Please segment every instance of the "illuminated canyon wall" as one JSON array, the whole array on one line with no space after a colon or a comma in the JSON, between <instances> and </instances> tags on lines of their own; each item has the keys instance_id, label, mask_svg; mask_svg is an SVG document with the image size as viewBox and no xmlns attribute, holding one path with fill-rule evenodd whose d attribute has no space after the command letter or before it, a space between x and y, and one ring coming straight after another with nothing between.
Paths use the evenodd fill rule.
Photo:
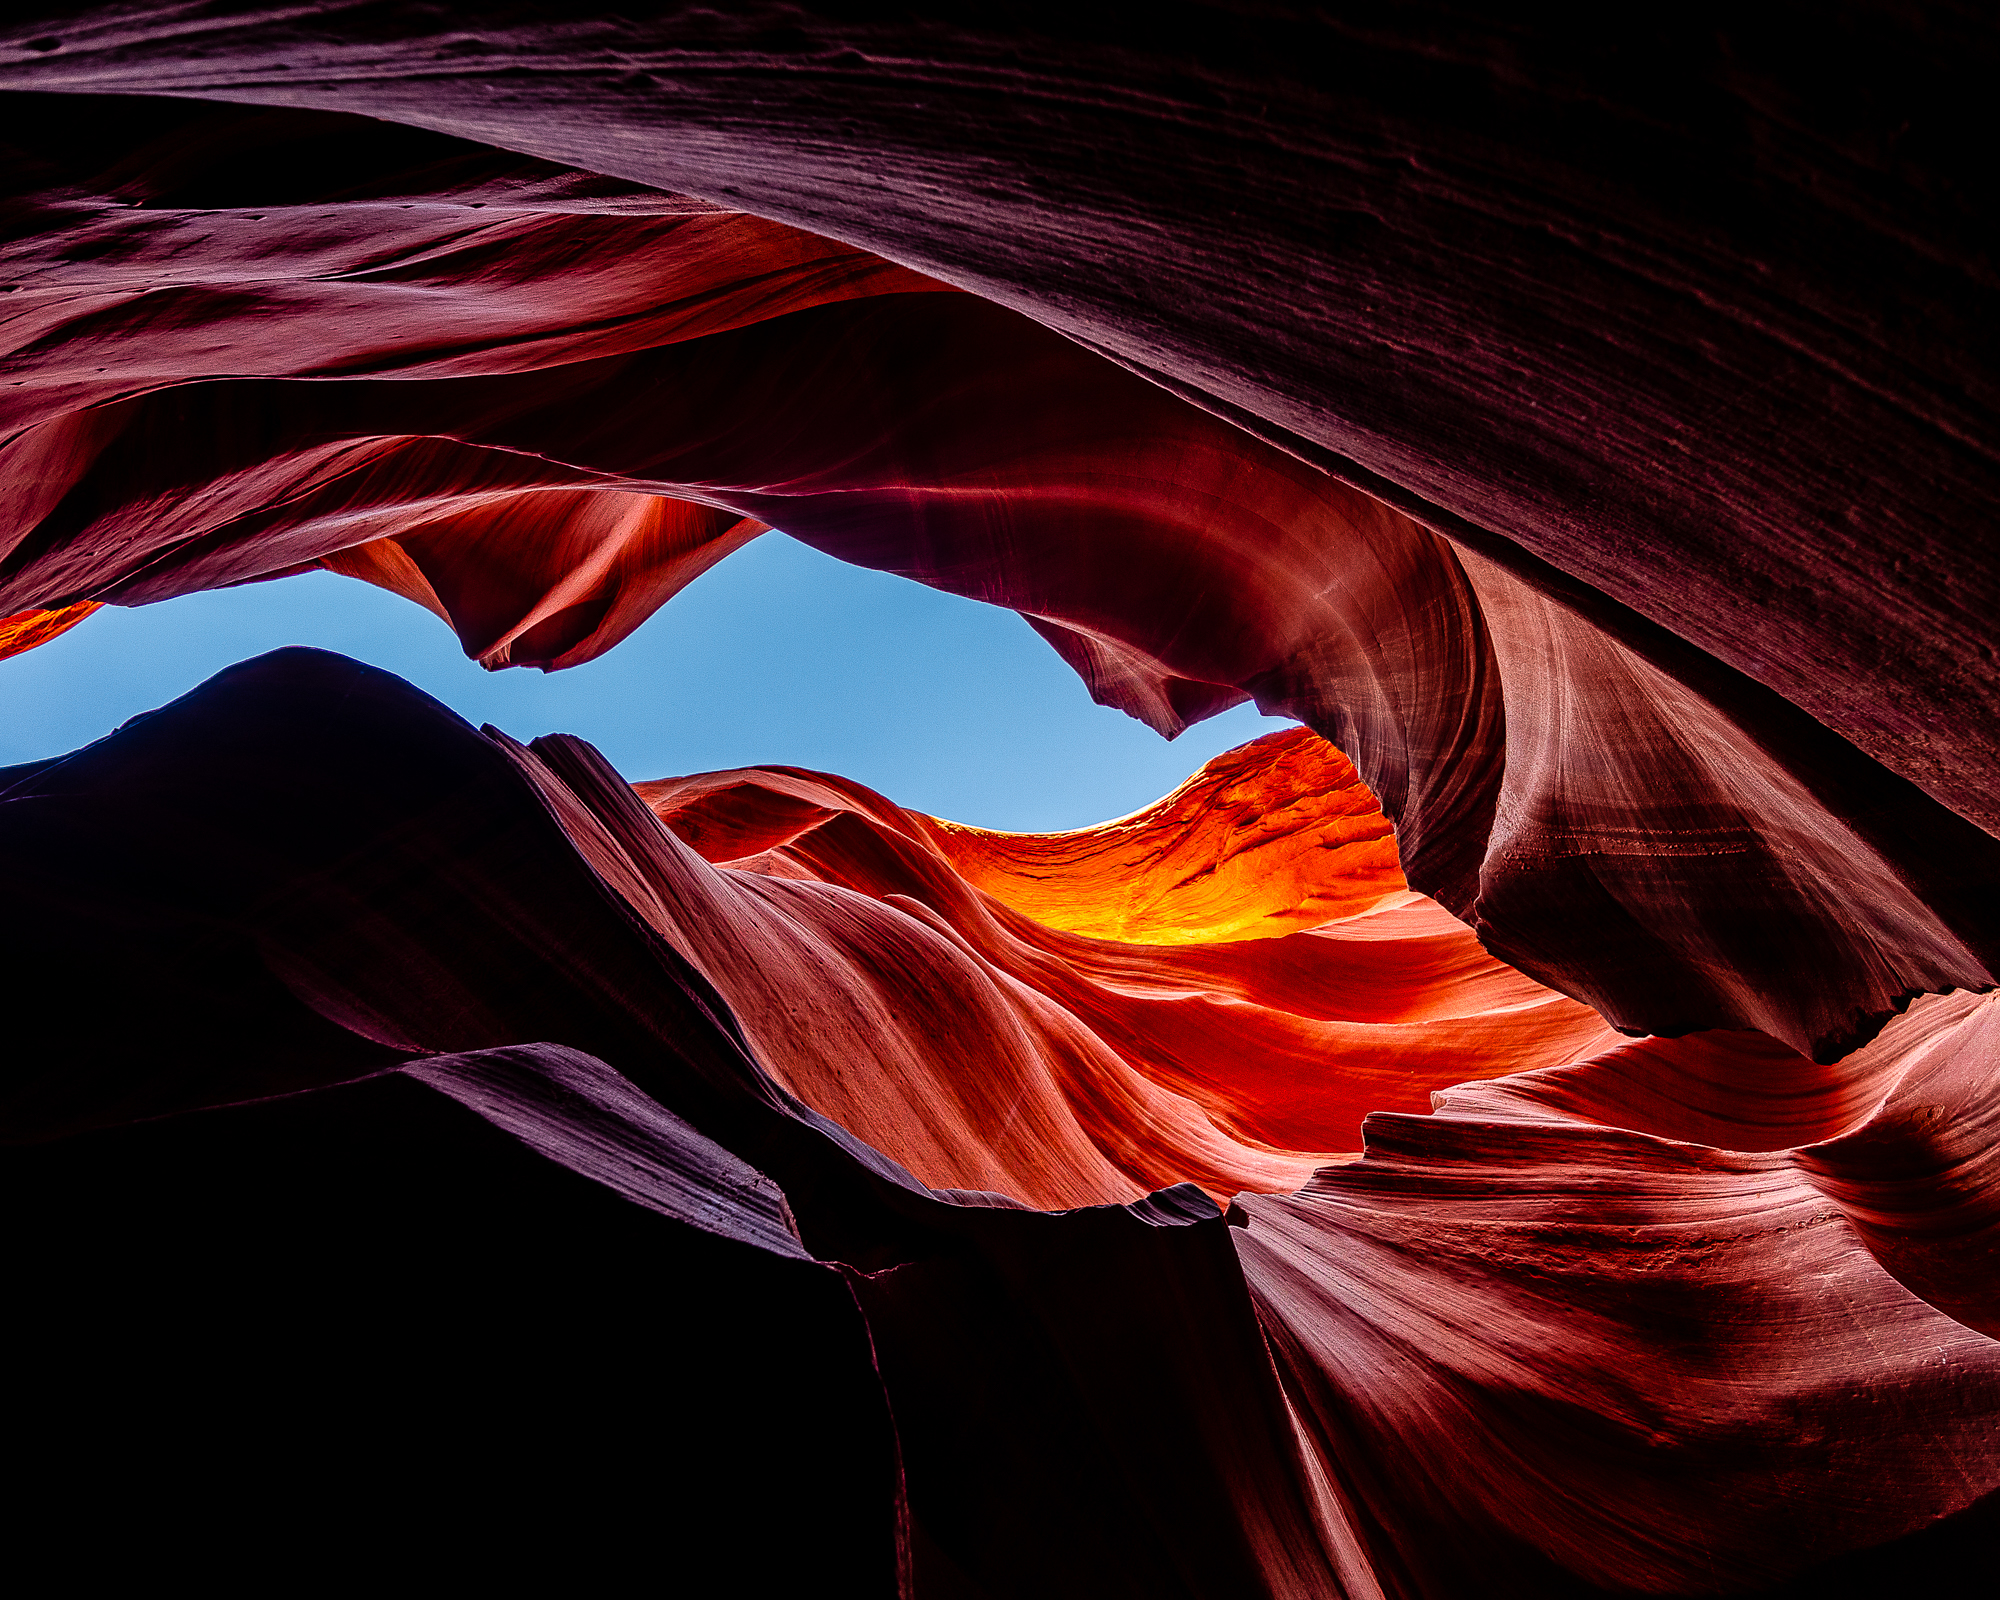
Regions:
<instances>
[{"instance_id":1,"label":"illuminated canyon wall","mask_svg":"<svg viewBox=\"0 0 2000 1600\"><path fill-rule=\"evenodd\" d=\"M837 776L774 768L627 783L582 741L475 730L388 674L310 650L250 661L81 752L0 772L13 1048L6 1112L44 1480L151 1506L133 1548L242 1551L439 1536L409 1507L366 1514L343 1454L421 1461L455 1574L644 1561L667 1582L729 1554L742 1586L935 1595L1819 1594L1960 1569L1989 1544L2000 1472L2000 1090L1995 1078L1994 565L1971 531L1994 503L1986 188L1950 138L1993 31L1840 12L1803 44L1772 23L1576 40L1412 11L1392 28L1173 10L1139 42L1077 18L483 14L387 5L236 17L137 6L23 23L0 70L8 166L0 655L34 648L111 605L330 568L430 608L483 665L560 670L603 654L750 538L781 537L1022 613L1101 700L1168 734L1248 698L1307 725L1225 755L1148 810L1069 835L998 835L917 814ZM166 1464L197 1437L216 1448L207 1478Z\"/></svg>"}]
</instances>

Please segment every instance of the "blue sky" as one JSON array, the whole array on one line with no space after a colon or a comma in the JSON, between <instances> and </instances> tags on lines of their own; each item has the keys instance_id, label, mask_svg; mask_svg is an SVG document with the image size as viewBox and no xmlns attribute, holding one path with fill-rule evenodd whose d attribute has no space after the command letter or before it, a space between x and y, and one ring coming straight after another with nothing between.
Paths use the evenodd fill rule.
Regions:
<instances>
[{"instance_id":1,"label":"blue sky","mask_svg":"<svg viewBox=\"0 0 2000 1600\"><path fill-rule=\"evenodd\" d=\"M463 656L451 632L427 611L367 584L325 573L203 594L134 610L108 608L38 651L0 662L0 766L58 753L99 738L130 716L174 698L228 664L289 643L334 649L398 673L475 723L490 722L523 739L555 730L585 736L631 780L764 763L811 767L858 779L904 805L980 826L1025 830L1074 828L1128 813L1167 791L1214 754L1286 723L1241 706L1168 742L1123 714L1097 706L1056 654L1016 615L841 563L775 533L759 539L703 576L604 659L556 674L517 669L489 674Z\"/></svg>"}]
</instances>

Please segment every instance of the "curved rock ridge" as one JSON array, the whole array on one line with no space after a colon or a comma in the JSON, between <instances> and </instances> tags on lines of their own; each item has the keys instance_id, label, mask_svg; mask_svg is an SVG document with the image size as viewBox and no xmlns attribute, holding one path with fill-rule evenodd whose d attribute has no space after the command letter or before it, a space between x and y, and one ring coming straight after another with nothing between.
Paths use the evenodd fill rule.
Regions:
<instances>
[{"instance_id":1,"label":"curved rock ridge","mask_svg":"<svg viewBox=\"0 0 2000 1600\"><path fill-rule=\"evenodd\" d=\"M1274 734L1217 759L1166 800L1102 831L1117 853L1036 881L1034 912L961 872L964 841L1077 842L1082 835L979 835L903 809L847 780L785 769L757 769L638 784L636 791L666 832L634 813L621 782L586 745L557 736L523 751L607 879L720 990L774 1079L935 1187L1000 1192L1041 1208L1131 1199L1177 1180L1197 1183L1221 1201L1243 1188L1297 1187L1329 1153L1357 1148L1361 1120L1375 1108L1423 1109L1432 1090L1462 1079L1581 1059L1615 1038L1599 1016L1504 967L1434 903L1392 893L1390 908L1328 921L1328 912L1382 902L1379 851L1347 845L1357 800L1351 767L1307 730ZM1264 937L1132 942L1079 935L1061 927L1065 884L1082 909L1157 897L1163 872L1194 854L1188 796L1233 793L1236 820L1294 817L1293 828L1228 858L1230 809L1207 812L1206 844ZM573 811L579 800L598 818L630 816L609 838ZM1193 890L1210 912L1228 901L1206 882Z\"/></svg>"},{"instance_id":2,"label":"curved rock ridge","mask_svg":"<svg viewBox=\"0 0 2000 1600\"><path fill-rule=\"evenodd\" d=\"M1534 1559L1510 1573L1468 1563L1446 1526L1476 1517L1518 1551L1536 1551L1603 1584L1670 1593L1786 1576L1773 1554L1801 1534L1822 1550L1857 1543L1850 1516L1906 1518L1892 1503L1965 1482L1989 1492L2000 1462L1987 1416L2000 1318L2000 1196L1993 1163L2000 1093L1992 996L1921 1000L1868 1047L1826 1067L1755 1033L1632 1042L1585 1062L1453 1087L1436 1095L1433 1117L1371 1117L1364 1160L1323 1170L1294 1197L1242 1196L1241 1255L1304 1439L1377 1572L1388 1568L1447 1593L1533 1580ZM1922 1418L1934 1441L1889 1494L1832 1441L1856 1438L1858 1391L1894 1395L1899 1419ZM1405 1360L1412 1345L1443 1354L1431 1369L1358 1396L1361 1376ZM1446 1412L1459 1419L1429 1461L1390 1456ZM1593 1460L1591 1492L1578 1496L1548 1468Z\"/></svg>"},{"instance_id":3,"label":"curved rock ridge","mask_svg":"<svg viewBox=\"0 0 2000 1600\"><path fill-rule=\"evenodd\" d=\"M1128 943L1180 944L1274 937L1411 901L1388 821L1347 758L1307 729L1267 734L1212 760L1170 794L1123 819L1055 834L990 831L897 809L898 824L942 854L961 879L1050 928ZM787 844L823 819L828 795L877 807L887 804L824 774L792 783L774 770L644 782L637 789L678 837L712 862L739 861Z\"/></svg>"},{"instance_id":4,"label":"curved rock ridge","mask_svg":"<svg viewBox=\"0 0 2000 1600\"><path fill-rule=\"evenodd\" d=\"M767 529L762 524L726 511L655 495L561 490L467 498L405 532L327 554L318 565L389 589L430 609L455 630L469 654L490 670L519 665L555 670L592 660L624 639L687 583Z\"/></svg>"},{"instance_id":5,"label":"curved rock ridge","mask_svg":"<svg viewBox=\"0 0 2000 1600\"><path fill-rule=\"evenodd\" d=\"M1540 568L1479 556L1370 494L1030 321L854 247L737 211L415 130L325 115L57 96L14 97L9 380L0 608L144 602L323 565L384 585L435 610L486 665L570 666L607 650L702 569L771 526L838 556L1021 611L1077 669L1095 695L1168 732L1244 698L1298 718L1347 753L1394 826L1403 870L1514 966L1641 1034L1752 1026L1819 1057L1838 1058L1918 994L1993 983L2000 846L1793 710L1660 634L1617 627Z\"/></svg>"},{"instance_id":6,"label":"curved rock ridge","mask_svg":"<svg viewBox=\"0 0 2000 1600\"><path fill-rule=\"evenodd\" d=\"M481 734L394 677L321 652L281 650L224 674L90 747L25 769L0 787L0 868L31 915L0 920L0 965L38 1001L14 1017L2 1114L6 1173L35 1219L21 1257L21 1346L45 1381L24 1409L27 1448L60 1440L104 1371L215 1374L226 1397L249 1359L241 1327L319 1377L381 1450L425 1449L452 1505L460 1472L553 1493L559 1481L535 1422L546 1407L568 1422L566 1475L626 1441L651 1401L614 1387L616 1426L601 1427L572 1398L583 1376L549 1355L567 1340L598 1361L648 1323L636 1304L592 1309L608 1282L671 1283L651 1316L679 1362L691 1329L755 1308L658 1422L679 1448L734 1463L742 1427L772 1453L831 1477L801 1494L813 1535L793 1575L765 1504L689 1486L709 1524L679 1539L746 1540L786 1580L900 1594L1387 1597L1768 1592L1774 1583L1942 1579L1990 1537L1980 1520L2000 1483L2000 1344L1968 1326L1992 1287L1992 1000L1950 996L1916 1005L1866 1050L1829 1067L1744 1036L1607 1043L1575 1002L1539 994L1438 910L1410 903L1316 929L1212 945L1094 940L1046 926L965 883L928 821L839 779L778 768L627 786L587 744ZM1429 1011L1433 1108L1375 1111L1360 1156L1319 1166L1290 1194L1237 1194L1226 1215L1186 1179L1282 1176L1296 1159L1239 1135L1215 1112L1241 1084L1309 1123L1322 1083L1368 1071L1328 1023L1350 999ZM1292 799L1338 764L1267 759L1220 763ZM167 1253L134 1290L159 1331L132 1345L119 1239ZM304 1461L285 1492L352 1500L350 1464ZM1145 1047L1148 1008L1180 1013L1158 1036L1187 1051L1178 1087ZM476 1396L443 1441L426 1435L438 1390L463 1381ZM415 1377L343 1375L373 1347L416 1352ZM297 1312L272 1318L273 1259L304 1278ZM1229 1047L1198 1061L1202 1006L1229 1013ZM358 1330L329 1313L328 1286L359 1297ZM523 1307L581 1304L572 1328Z\"/></svg>"},{"instance_id":7,"label":"curved rock ridge","mask_svg":"<svg viewBox=\"0 0 2000 1600\"><path fill-rule=\"evenodd\" d=\"M1385 1594L1561 1593L1578 1579L1602 1591L1667 1593L1751 1591L1795 1575L1807 1551L1823 1559L1925 1527L1943 1507L1962 1507L2000 1482L1992 1409L2000 1398L2000 1347L1883 1270L1898 1259L1862 1237L1811 1170L1809 1152L1755 1156L1583 1125L1557 1114L1489 1123L1448 1106L1438 1116L1371 1118L1366 1160L1324 1170L1295 1196L1241 1196L1238 1251L1314 1477L1351 1541L1347 1592L1373 1583ZM1989 1319L1993 1228L1989 1213L1982 1251Z\"/></svg>"},{"instance_id":8,"label":"curved rock ridge","mask_svg":"<svg viewBox=\"0 0 2000 1600\"><path fill-rule=\"evenodd\" d=\"M2000 1155L2000 1071L1996 1071L1996 996L1953 995L1921 999L1868 1046L1829 1067L1812 1063L1759 1034L1718 1034L1626 1044L1588 1063L1524 1074L1500 1084L1463 1084L1433 1097L1444 1114L1478 1120L1562 1118L1637 1131L1659 1139L1734 1151L1782 1153L1807 1182L1832 1201L1867 1246L1904 1285L1972 1328L2000 1338Z\"/></svg>"}]
</instances>

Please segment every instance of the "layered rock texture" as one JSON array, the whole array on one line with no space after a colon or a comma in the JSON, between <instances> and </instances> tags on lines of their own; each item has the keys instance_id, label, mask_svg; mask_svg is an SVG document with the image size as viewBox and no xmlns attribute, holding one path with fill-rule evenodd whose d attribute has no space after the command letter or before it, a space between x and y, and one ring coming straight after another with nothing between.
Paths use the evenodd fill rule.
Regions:
<instances>
[{"instance_id":1,"label":"layered rock texture","mask_svg":"<svg viewBox=\"0 0 2000 1600\"><path fill-rule=\"evenodd\" d=\"M1022 613L1099 698L1166 733L1248 699L1306 725L1230 752L1146 811L1073 834L1000 835L917 814L837 776L774 768L628 783L582 741L477 730L385 673L309 650L249 661L85 750L0 773L12 1054L4 1094L42 1527L126 1505L129 1548L225 1565L416 1542L441 1575L596 1582L640 1562L674 1584L729 1561L741 1592L1403 1597L1872 1592L1990 1564L2000 1453L2000 1067L1996 702L1991 176L1961 126L2000 49L1977 18L1853 8L1571 31L1416 7L1379 22L1171 7L1135 33L1074 14L493 10L379 5L215 14L141 4L10 21L1 49L0 657L122 605L329 568L427 606L484 666L561 669L601 655L750 538L781 537ZM379 1490L425 1461L425 1514Z\"/></svg>"}]
</instances>

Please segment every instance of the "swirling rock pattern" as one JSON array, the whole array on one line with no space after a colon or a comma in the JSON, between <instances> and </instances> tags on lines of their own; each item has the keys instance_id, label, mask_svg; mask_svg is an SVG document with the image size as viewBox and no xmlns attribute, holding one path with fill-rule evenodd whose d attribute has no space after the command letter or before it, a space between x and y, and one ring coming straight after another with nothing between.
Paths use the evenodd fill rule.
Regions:
<instances>
[{"instance_id":1,"label":"swirling rock pattern","mask_svg":"<svg viewBox=\"0 0 2000 1600\"><path fill-rule=\"evenodd\" d=\"M1247 698L1309 726L1228 755L1147 811L1067 836L995 836L911 813L838 777L775 768L628 784L578 740L481 734L385 674L308 651L252 661L84 751L0 773L10 1214L31 1219L18 1273L37 1537L106 1502L152 1508L134 1549L382 1548L398 1538L326 1441L431 1460L460 1578L502 1547L566 1585L696 1544L732 1553L739 1586L935 1595L1618 1595L1936 1589L1989 1556L2000 1466L2000 1105L1995 1088L1994 561L1971 529L1995 504L1990 181L1973 117L2000 35L1958 12L1847 8L1572 29L1416 7L1370 23L1169 7L1138 38L1073 8L977 15L653 8L640 18L392 4L236 14L143 4L9 17L0 461L0 656L123 605L325 566L429 607L484 665L565 668L610 650L696 574L767 531L1024 614L1100 698L1168 733ZM195 1471L158 1440L220 1441Z\"/></svg>"}]
</instances>

